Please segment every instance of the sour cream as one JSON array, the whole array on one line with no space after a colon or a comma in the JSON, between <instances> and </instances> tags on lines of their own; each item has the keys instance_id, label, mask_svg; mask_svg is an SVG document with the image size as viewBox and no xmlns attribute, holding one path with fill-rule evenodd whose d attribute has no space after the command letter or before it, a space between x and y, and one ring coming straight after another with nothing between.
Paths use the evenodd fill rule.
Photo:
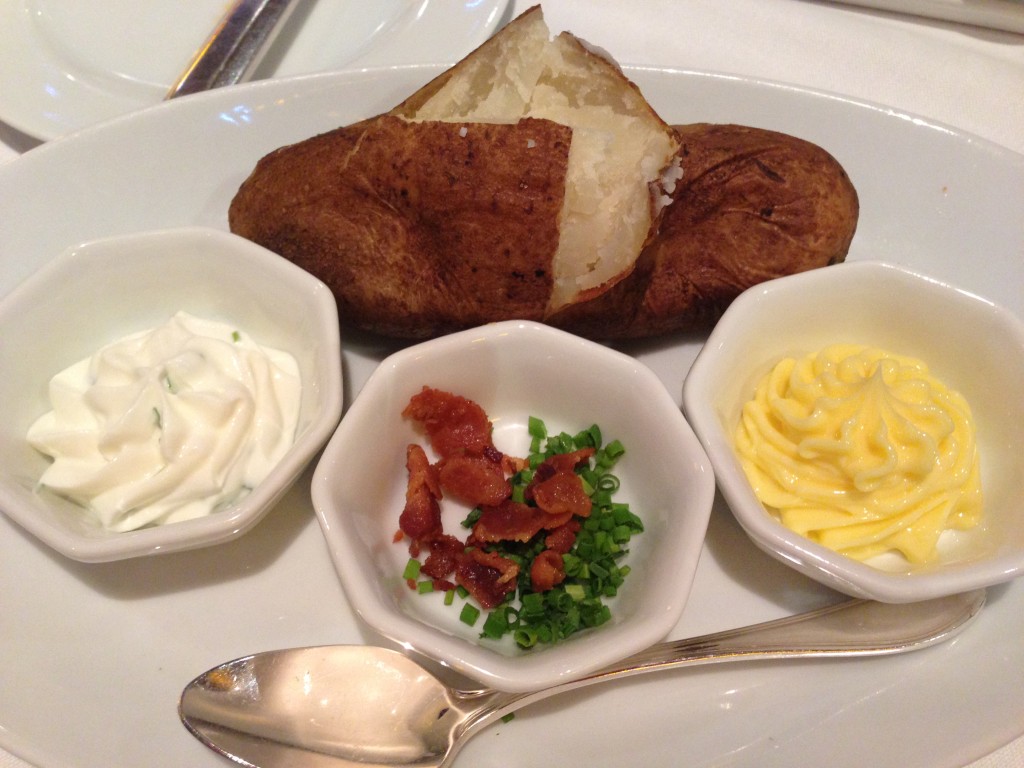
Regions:
<instances>
[{"instance_id":1,"label":"sour cream","mask_svg":"<svg viewBox=\"0 0 1024 768\"><path fill-rule=\"evenodd\" d=\"M92 511L106 529L123 531L204 516L236 501L263 480L295 440L301 385L297 362L289 353L260 346L244 333L226 324L205 320L180 312L160 327L123 338L57 374L48 384L52 409L31 426L26 437L31 445L53 459L38 483Z\"/></svg>"},{"instance_id":2,"label":"sour cream","mask_svg":"<svg viewBox=\"0 0 1024 768\"><path fill-rule=\"evenodd\" d=\"M754 398L744 406L735 442L744 469L760 500L789 528L832 549L863 561L886 552L897 552L916 565L936 558L938 540L945 530L973 528L981 518L982 498L979 459L971 410L963 397L932 376L922 361L864 346L835 345L801 359L783 359L758 385Z\"/></svg>"}]
</instances>

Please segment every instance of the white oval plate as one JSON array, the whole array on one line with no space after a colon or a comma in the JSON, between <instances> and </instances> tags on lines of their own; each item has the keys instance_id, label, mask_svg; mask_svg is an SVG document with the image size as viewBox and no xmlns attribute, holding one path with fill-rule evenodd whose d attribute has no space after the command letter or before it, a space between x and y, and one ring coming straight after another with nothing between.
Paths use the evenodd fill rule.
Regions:
<instances>
[{"instance_id":1,"label":"white oval plate","mask_svg":"<svg viewBox=\"0 0 1024 768\"><path fill-rule=\"evenodd\" d=\"M132 563L90 566L65 561L0 516L0 659L0 744L44 768L128 765L222 768L224 761L202 747L179 723L175 707L182 687L197 674L222 661L264 649L332 643L380 642L355 618L342 592L309 501L307 476L263 523L244 538L222 547ZM796 765L953 768L990 752L1024 732L1024 642L1024 585L1018 581L992 590L989 604L971 629L951 643L902 656L865 660L729 665L640 677L540 704L475 737L458 760L464 766L593 765L790 767ZM11 287L69 244L97 236L183 224L226 226L226 204L258 158L276 147L387 109L438 72L437 68L409 68L260 82L168 103L39 147L0 168L0 293ZM701 73L631 69L630 73L662 115L672 122L735 122L787 131L827 147L844 165L859 190L863 214L849 259L887 260L978 292L1024 317L1024 231L1018 209L1024 194L1024 156L896 110L780 85ZM838 599L835 594L758 552L718 499L688 604L671 637L703 633L791 614ZM676 400L703 336L681 334L621 347L653 368ZM355 397L375 365L398 346L343 330L347 397Z\"/></svg>"},{"instance_id":2,"label":"white oval plate","mask_svg":"<svg viewBox=\"0 0 1024 768\"><path fill-rule=\"evenodd\" d=\"M105 0L101 2L69 2L65 0L0 0L0 119L28 135L45 140L160 102L228 7L226 0L190 0L186 2L160 2L156 0ZM452 63L486 40L503 19L509 0L371 0L318 0L300 3L279 34L253 79L375 66L414 63Z\"/></svg>"}]
</instances>

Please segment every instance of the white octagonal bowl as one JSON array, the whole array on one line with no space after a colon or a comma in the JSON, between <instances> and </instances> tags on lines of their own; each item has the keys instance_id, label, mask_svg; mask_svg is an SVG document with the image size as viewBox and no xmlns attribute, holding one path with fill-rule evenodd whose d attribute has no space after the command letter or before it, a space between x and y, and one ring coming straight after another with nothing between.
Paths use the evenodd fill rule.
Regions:
<instances>
[{"instance_id":1,"label":"white octagonal bowl","mask_svg":"<svg viewBox=\"0 0 1024 768\"><path fill-rule=\"evenodd\" d=\"M317 279L277 255L235 235L207 228L180 228L102 239L67 249L0 301L0 408L5 416L0 424L0 510L58 552L79 561L98 562L190 549L228 541L250 530L282 496L329 437L341 416L342 396L340 342L336 305L330 291ZM49 409L48 384L53 375L116 339L163 324L179 310L204 318L235 324L263 345L289 351L297 360L302 380L302 395L295 443L263 482L236 504L206 517L125 532L107 531L81 507L49 492L37 492L36 485L49 460L26 442L28 426Z\"/></svg>"},{"instance_id":2,"label":"white octagonal bowl","mask_svg":"<svg viewBox=\"0 0 1024 768\"><path fill-rule=\"evenodd\" d=\"M850 595L890 602L923 600L992 585L1017 577L1024 571L1024 323L1009 312L980 297L919 274L879 262L851 262L774 280L750 289L735 300L714 329L687 376L684 387L684 410L712 460L719 488L744 530L761 549L819 582ZM983 521L977 528L952 534L935 562L914 568L888 561L881 568L848 558L787 529L761 506L734 452L734 437L743 404L750 399L759 380L783 357L808 355L834 343L865 344L923 360L937 379L964 395L973 412L980 455L984 501Z\"/></svg>"},{"instance_id":3,"label":"white octagonal bowl","mask_svg":"<svg viewBox=\"0 0 1024 768\"><path fill-rule=\"evenodd\" d=\"M714 479L706 456L680 410L654 373L636 360L608 348L537 323L508 321L457 333L405 349L385 359L368 380L327 445L315 471L312 489L313 503L346 594L361 618L385 637L434 658L494 689L526 691L581 676L659 641L675 626L686 602L703 543L714 493ZM495 446L509 454L524 456L529 452L528 417L543 418L551 434L563 430L574 434L597 423L606 441L620 439L627 451L614 470L622 484L614 499L627 503L644 521L645 531L632 539L626 561L633 570L611 603L612 619L602 626L579 633L558 644L521 651L511 643L479 639L480 628L461 624L457 606L444 606L441 592L422 596L409 589L401 575L409 556L407 544L394 542L407 483L406 448L410 442L425 443L423 435L400 413L424 384L476 400L493 420ZM467 510L444 508L445 531L454 532Z\"/></svg>"}]
</instances>

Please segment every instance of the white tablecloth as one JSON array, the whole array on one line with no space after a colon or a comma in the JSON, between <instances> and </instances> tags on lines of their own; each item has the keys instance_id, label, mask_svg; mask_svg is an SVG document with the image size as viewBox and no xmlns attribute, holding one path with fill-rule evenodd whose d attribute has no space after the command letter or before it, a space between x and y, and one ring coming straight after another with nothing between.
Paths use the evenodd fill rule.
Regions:
<instances>
[{"instance_id":1,"label":"white tablecloth","mask_svg":"<svg viewBox=\"0 0 1024 768\"><path fill-rule=\"evenodd\" d=\"M608 50L623 64L654 65L722 72L792 83L888 105L965 130L1024 154L1024 35L999 29L1001 13L1008 29L1021 29L1024 24L1024 6L1017 0L877 0L885 8L909 8L944 18L969 18L996 25L983 27L872 9L872 0L858 0L856 5L800 0L546 0L543 4L548 24L556 29L566 28ZM975 768L1024 768L1024 736L971 766ZM9 161L37 143L0 123L0 162ZM25 768L26 764L0 749L0 768ZM534 2L513 0L509 14L516 15Z\"/></svg>"}]
</instances>

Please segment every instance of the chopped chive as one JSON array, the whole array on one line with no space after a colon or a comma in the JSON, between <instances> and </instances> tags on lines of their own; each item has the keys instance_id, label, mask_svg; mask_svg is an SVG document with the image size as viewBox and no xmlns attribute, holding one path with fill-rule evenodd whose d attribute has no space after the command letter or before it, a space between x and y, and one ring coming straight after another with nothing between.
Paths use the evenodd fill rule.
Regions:
<instances>
[{"instance_id":1,"label":"chopped chive","mask_svg":"<svg viewBox=\"0 0 1024 768\"><path fill-rule=\"evenodd\" d=\"M519 647L526 649L532 647L537 643L538 635L537 631L532 628L520 628L515 631L513 636L516 643Z\"/></svg>"},{"instance_id":2,"label":"chopped chive","mask_svg":"<svg viewBox=\"0 0 1024 768\"><path fill-rule=\"evenodd\" d=\"M578 602L583 600L586 596L584 587L580 584L576 583L570 583L565 586L565 593Z\"/></svg>"},{"instance_id":3,"label":"chopped chive","mask_svg":"<svg viewBox=\"0 0 1024 768\"><path fill-rule=\"evenodd\" d=\"M237 343L241 341L241 335L236 329L234 332L233 330L231 337L233 341Z\"/></svg>"},{"instance_id":4,"label":"chopped chive","mask_svg":"<svg viewBox=\"0 0 1024 768\"><path fill-rule=\"evenodd\" d=\"M404 580L413 580L417 579L420 573L421 564L416 558L410 558L407 563L402 576Z\"/></svg>"},{"instance_id":5,"label":"chopped chive","mask_svg":"<svg viewBox=\"0 0 1024 768\"><path fill-rule=\"evenodd\" d=\"M528 433L531 438L531 444L530 453L537 453L540 449L541 442L547 437L547 431L545 423L540 419L533 416L528 416Z\"/></svg>"},{"instance_id":6,"label":"chopped chive","mask_svg":"<svg viewBox=\"0 0 1024 768\"><path fill-rule=\"evenodd\" d=\"M632 529L626 525L618 525L612 531L612 537L615 542L622 543L629 541L632 535Z\"/></svg>"},{"instance_id":7,"label":"chopped chive","mask_svg":"<svg viewBox=\"0 0 1024 768\"><path fill-rule=\"evenodd\" d=\"M481 636L494 639L498 639L508 632L509 628L509 624L505 616L504 612L496 610L489 613L482 628Z\"/></svg>"},{"instance_id":8,"label":"chopped chive","mask_svg":"<svg viewBox=\"0 0 1024 768\"><path fill-rule=\"evenodd\" d=\"M570 551L562 553L562 567L565 577L561 584L544 592L533 592L530 576L533 559L547 548L545 530L526 542L505 541L486 545L488 549L515 563L519 568L518 583L498 607L486 613L480 636L489 640L509 636L516 646L523 649L560 642L577 632L610 621L611 611L604 601L616 596L630 570L628 566L619 566L633 535L643 531L643 524L625 503L613 502L612 497L620 488L619 478L610 471L625 451L618 439L603 446L601 431L596 424L573 435L565 431L550 435L543 420L531 416L527 425L532 447L526 457L526 467L510 478L512 500L528 505L525 491L533 479L537 467L551 456L590 447L596 449L591 459L577 467L576 473L593 504L588 518L576 518L581 525ZM411 558L404 575L421 593L435 590L433 581L418 581L421 566L417 558ZM460 621L474 627L484 612L471 601L461 606ZM471 596L463 586L445 590L444 605L453 605L456 594L464 599ZM476 507L468 513L463 526L473 528L483 511Z\"/></svg>"}]
</instances>

